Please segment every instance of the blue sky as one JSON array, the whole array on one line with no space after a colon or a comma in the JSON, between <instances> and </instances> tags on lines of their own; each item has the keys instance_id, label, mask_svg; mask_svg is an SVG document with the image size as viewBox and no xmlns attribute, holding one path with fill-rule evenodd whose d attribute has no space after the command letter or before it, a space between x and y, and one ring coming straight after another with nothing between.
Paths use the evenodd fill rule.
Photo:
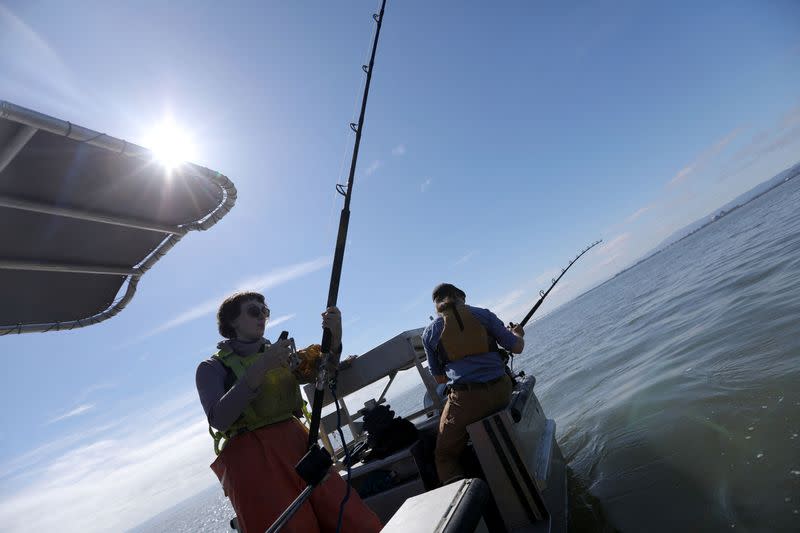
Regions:
<instances>
[{"instance_id":1,"label":"blue sky","mask_svg":"<svg viewBox=\"0 0 800 533\"><path fill-rule=\"evenodd\" d=\"M353 200L349 238L339 301L344 314L346 353L360 353L401 331L426 325L432 285L447 279L467 290L469 302L493 308L505 321L519 319L558 269L583 246L601 237L605 243L585 256L564 279L540 312L546 313L630 264L673 232L800 160L800 6L795 2L656 3L626 2L407 2L389 1L376 65ZM134 300L124 312L103 324L72 332L2 337L1 401L4 405L0 441L0 522L9 530L119 530L136 524L216 481L207 466L214 455L194 386L194 369L217 342L213 312L222 297L241 286L264 290L273 313L272 337L285 327L302 345L320 340L319 315L325 303L340 203L333 186L346 177L356 110L371 33L374 2L306 3L122 2L0 2L0 98L135 142L144 142L153 126L169 115L192 135L199 163L229 175L240 192L235 209L209 232L189 235L144 277Z\"/></svg>"}]
</instances>

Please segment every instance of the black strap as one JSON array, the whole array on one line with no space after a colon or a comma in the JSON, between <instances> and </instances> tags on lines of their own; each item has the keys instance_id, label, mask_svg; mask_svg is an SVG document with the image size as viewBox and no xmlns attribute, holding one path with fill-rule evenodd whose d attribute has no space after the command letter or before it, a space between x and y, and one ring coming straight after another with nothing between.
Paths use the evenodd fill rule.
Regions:
<instances>
[{"instance_id":1,"label":"black strap","mask_svg":"<svg viewBox=\"0 0 800 533\"><path fill-rule=\"evenodd\" d=\"M459 313L455 304L451 304L454 315L458 323L459 327L461 331L464 331L464 326L463 321Z\"/></svg>"},{"instance_id":2,"label":"black strap","mask_svg":"<svg viewBox=\"0 0 800 533\"><path fill-rule=\"evenodd\" d=\"M224 364L221 364L225 370L226 374L224 380L224 387L226 392L230 390L236 382L237 380L236 376L234 372L231 368Z\"/></svg>"}]
</instances>

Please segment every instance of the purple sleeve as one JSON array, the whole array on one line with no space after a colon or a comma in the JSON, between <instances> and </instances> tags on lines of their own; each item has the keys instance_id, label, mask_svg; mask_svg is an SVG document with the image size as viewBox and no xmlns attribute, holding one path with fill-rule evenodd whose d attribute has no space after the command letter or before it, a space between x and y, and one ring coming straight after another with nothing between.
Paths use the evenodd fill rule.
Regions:
<instances>
[{"instance_id":1,"label":"purple sleeve","mask_svg":"<svg viewBox=\"0 0 800 533\"><path fill-rule=\"evenodd\" d=\"M215 360L210 359L199 363L196 374L196 384L200 400L210 425L220 431L226 431L239 417L244 409L257 395L259 391L252 391L244 380L238 380L226 393L225 386L226 369L222 364Z\"/></svg>"},{"instance_id":2,"label":"purple sleeve","mask_svg":"<svg viewBox=\"0 0 800 533\"><path fill-rule=\"evenodd\" d=\"M477 308L471 308L472 312L486 328L489 334L494 337L498 344L507 350L511 350L517 342L517 336L505 327L502 321L493 313L487 309Z\"/></svg>"},{"instance_id":3,"label":"purple sleeve","mask_svg":"<svg viewBox=\"0 0 800 533\"><path fill-rule=\"evenodd\" d=\"M441 365L437 352L438 348L438 340L434 344L433 339L435 323L428 325L424 331L422 336L423 340L423 345L427 358L430 373L434 376L441 376L445 375L445 372Z\"/></svg>"}]
</instances>

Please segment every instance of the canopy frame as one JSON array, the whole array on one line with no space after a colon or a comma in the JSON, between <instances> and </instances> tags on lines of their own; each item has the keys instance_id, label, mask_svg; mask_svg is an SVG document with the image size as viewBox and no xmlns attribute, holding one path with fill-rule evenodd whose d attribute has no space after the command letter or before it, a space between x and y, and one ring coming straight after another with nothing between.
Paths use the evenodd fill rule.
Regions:
<instances>
[{"instance_id":1,"label":"canopy frame","mask_svg":"<svg viewBox=\"0 0 800 533\"><path fill-rule=\"evenodd\" d=\"M180 164L182 171L213 184L221 190L222 201L202 218L183 224L170 225L106 213L93 212L88 209L78 209L0 195L0 207L5 208L159 233L164 234L164 239L142 260L131 268L122 268L117 265L42 262L4 258L0 257L0 273L12 270L56 272L124 276L125 291L121 298L115 299L105 310L87 317L62 322L0 324L0 336L12 333L27 333L80 328L99 323L113 317L126 307L133 297L141 277L189 232L207 230L218 222L236 203L237 191L232 181L221 173L188 162ZM154 154L149 150L133 143L62 120L4 101L0 101L0 120L4 119L18 124L18 130L0 149L0 174L16 158L38 131L44 131L94 146L113 153L150 162L154 161Z\"/></svg>"}]
</instances>

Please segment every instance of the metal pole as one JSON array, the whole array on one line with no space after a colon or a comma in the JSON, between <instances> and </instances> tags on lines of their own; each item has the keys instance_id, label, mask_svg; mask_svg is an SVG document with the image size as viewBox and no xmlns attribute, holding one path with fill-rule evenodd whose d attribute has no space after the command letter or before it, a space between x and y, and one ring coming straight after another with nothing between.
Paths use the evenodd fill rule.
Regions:
<instances>
[{"instance_id":1,"label":"metal pole","mask_svg":"<svg viewBox=\"0 0 800 533\"><path fill-rule=\"evenodd\" d=\"M280 530L297 511L307 499L311 496L314 486L308 485L301 493L267 530L266 533L274 533Z\"/></svg>"}]
</instances>

